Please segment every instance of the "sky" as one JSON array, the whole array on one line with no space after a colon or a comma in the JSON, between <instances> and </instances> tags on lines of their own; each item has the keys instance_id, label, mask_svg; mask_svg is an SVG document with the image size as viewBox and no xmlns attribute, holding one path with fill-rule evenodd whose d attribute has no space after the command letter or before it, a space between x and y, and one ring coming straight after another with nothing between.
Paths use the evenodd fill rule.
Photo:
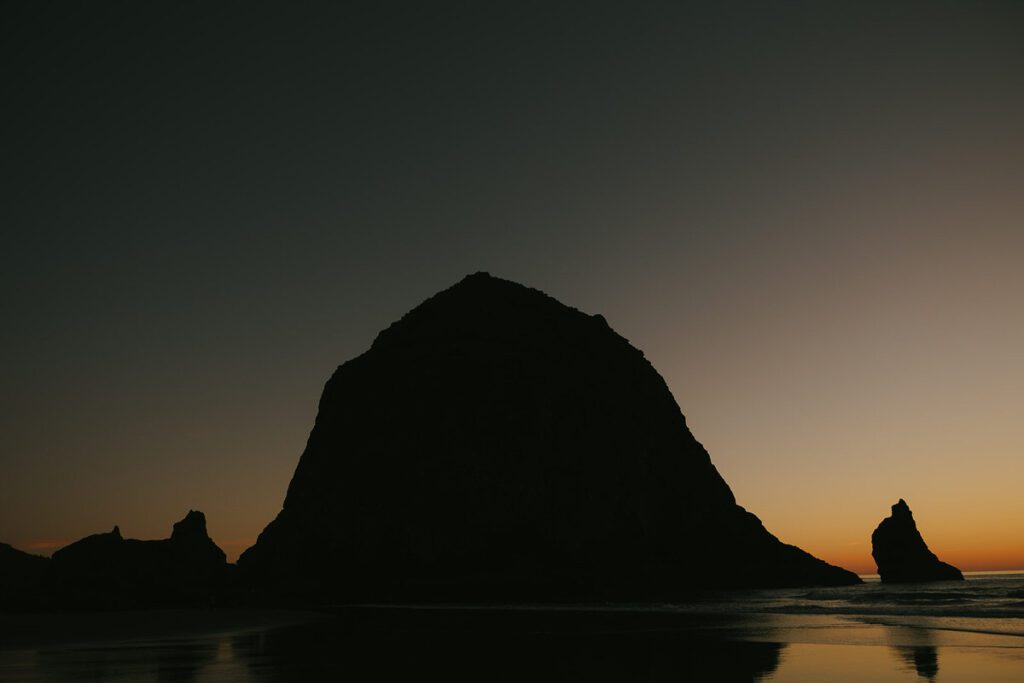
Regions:
<instances>
[{"instance_id":1,"label":"sky","mask_svg":"<svg viewBox=\"0 0 1024 683\"><path fill-rule=\"evenodd\" d=\"M190 508L205 511L211 535L233 560L277 513L314 418L321 388L336 366L366 350L378 332L430 295L481 269L537 288L587 313L600 313L653 362L738 499L783 540L857 572L873 572L869 535L897 499L906 498L931 549L963 570L1024 568L1024 6L1013 2L557 3L521 1L489 3L6 3L0 34L5 95L0 214L0 540L40 554L117 524L128 538L164 538Z\"/></svg>"}]
</instances>

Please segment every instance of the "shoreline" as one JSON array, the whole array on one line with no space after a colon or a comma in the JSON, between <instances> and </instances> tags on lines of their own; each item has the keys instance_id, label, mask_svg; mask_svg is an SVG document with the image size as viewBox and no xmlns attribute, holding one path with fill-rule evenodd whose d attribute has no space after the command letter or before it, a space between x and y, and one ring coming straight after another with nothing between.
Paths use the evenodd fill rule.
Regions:
<instances>
[{"instance_id":1,"label":"shoreline","mask_svg":"<svg viewBox=\"0 0 1024 683\"><path fill-rule=\"evenodd\" d=\"M585 678L596 683L646 680L654 669L678 680L767 681L785 683L880 681L1015 682L1024 678L1024 636L887 623L877 616L788 614L737 612L712 614L626 606L536 605L529 606L349 605L326 611L230 608L146 611L0 614L0 679L36 682L88 680L160 681L173 672L181 681L256 680L272 683L372 675L377 681L440 677L453 680L549 681Z\"/></svg>"},{"instance_id":2,"label":"shoreline","mask_svg":"<svg viewBox=\"0 0 1024 683\"><path fill-rule=\"evenodd\" d=\"M264 631L307 623L330 617L328 612L309 610L229 607L225 608L197 608L97 611L0 612L0 650L27 650L60 647L87 647L93 645L194 638Z\"/></svg>"},{"instance_id":3,"label":"shoreline","mask_svg":"<svg viewBox=\"0 0 1024 683\"><path fill-rule=\"evenodd\" d=\"M871 614L821 614L762 611L705 611L669 605L603 604L454 605L409 603L339 605L320 609L208 608L96 611L0 612L0 651L211 637L269 631L321 621L330 621L347 630L414 632L429 630L449 633L598 636L628 636L648 633L685 634L697 639L796 644L817 644L1024 648L1024 615L1011 619L1014 629L998 628L1007 619Z\"/></svg>"}]
</instances>

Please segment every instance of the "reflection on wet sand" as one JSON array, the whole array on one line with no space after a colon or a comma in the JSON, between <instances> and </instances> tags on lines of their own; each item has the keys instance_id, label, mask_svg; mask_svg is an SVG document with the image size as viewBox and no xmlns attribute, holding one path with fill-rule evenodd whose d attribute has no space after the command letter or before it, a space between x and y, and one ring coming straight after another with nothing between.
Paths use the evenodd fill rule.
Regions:
<instances>
[{"instance_id":1,"label":"reflection on wet sand","mask_svg":"<svg viewBox=\"0 0 1024 683\"><path fill-rule=\"evenodd\" d=\"M889 636L891 648L903 667L930 681L934 681L939 671L939 657L933 632L927 629L915 629L897 626L891 626L886 628Z\"/></svg>"},{"instance_id":2,"label":"reflection on wet sand","mask_svg":"<svg viewBox=\"0 0 1024 683\"><path fill-rule=\"evenodd\" d=\"M653 624L649 631L628 623L617 629L608 623L592 629L566 628L548 629L542 616L525 628L499 628L491 620L469 629L472 624L423 621L396 624L388 620L373 622L333 619L264 631L37 650L16 680L69 682L86 680L175 682L250 681L265 683L353 678L383 681L418 679L458 681L655 681L710 680L745 683L761 680L778 669L784 646L773 642L751 642L701 634L690 627L675 629ZM6 680L3 659L0 655L0 680Z\"/></svg>"},{"instance_id":3,"label":"reflection on wet sand","mask_svg":"<svg viewBox=\"0 0 1024 683\"><path fill-rule=\"evenodd\" d=\"M103 645L38 650L35 657L35 667L39 680L62 682L88 680L117 682L140 681L156 681L160 683L191 683L211 664L216 661L219 643L215 636L195 639L176 639L152 642L124 643L111 643Z\"/></svg>"},{"instance_id":4,"label":"reflection on wet sand","mask_svg":"<svg viewBox=\"0 0 1024 683\"><path fill-rule=\"evenodd\" d=\"M908 667L913 668L919 676L932 680L937 676L939 670L938 661L938 650L934 647L921 646L908 648L904 647L895 648L900 657L907 663Z\"/></svg>"},{"instance_id":5,"label":"reflection on wet sand","mask_svg":"<svg viewBox=\"0 0 1024 683\"><path fill-rule=\"evenodd\" d=\"M638 613L541 611L514 613L495 609L493 614L465 610L453 615L417 609L414 614L383 610L337 616L289 626L229 630L78 645L53 643L33 649L5 650L0 641L0 681L69 683L73 681L212 683L267 683L339 679L379 681L437 678L458 681L660 681L694 680L787 683L886 681L1013 682L1024 680L1024 647L1018 637L885 624L858 619L765 615L657 615Z\"/></svg>"},{"instance_id":6,"label":"reflection on wet sand","mask_svg":"<svg viewBox=\"0 0 1024 683\"><path fill-rule=\"evenodd\" d=\"M551 681L580 680L603 681L677 681L682 680L757 681L777 670L783 645L777 643L713 640L694 636L693 632L640 631L589 633L498 632L494 630L366 628L354 629L340 622L305 625L266 633L240 636L233 641L232 648L245 661L256 679L268 682L325 679L346 676L366 677L373 680L436 679L454 681Z\"/></svg>"}]
</instances>

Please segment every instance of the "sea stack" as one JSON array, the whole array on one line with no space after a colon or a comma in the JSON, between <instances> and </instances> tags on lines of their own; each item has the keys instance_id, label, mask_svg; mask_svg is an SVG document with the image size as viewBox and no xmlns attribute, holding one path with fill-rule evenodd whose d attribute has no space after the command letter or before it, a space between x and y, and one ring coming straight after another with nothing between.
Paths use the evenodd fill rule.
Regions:
<instances>
[{"instance_id":1,"label":"sea stack","mask_svg":"<svg viewBox=\"0 0 1024 683\"><path fill-rule=\"evenodd\" d=\"M882 583L898 583L963 580L963 575L959 569L941 561L930 551L918 530L910 508L902 498L891 509L891 516L883 519L872 535L872 552Z\"/></svg>"},{"instance_id":2,"label":"sea stack","mask_svg":"<svg viewBox=\"0 0 1024 683\"><path fill-rule=\"evenodd\" d=\"M111 532L91 535L62 548L53 554L47 583L54 602L59 605L101 607L208 605L223 587L229 572L225 554L208 536L205 516L202 512L190 510L182 520L174 524L171 538L159 540L124 539L116 525Z\"/></svg>"},{"instance_id":3,"label":"sea stack","mask_svg":"<svg viewBox=\"0 0 1024 683\"><path fill-rule=\"evenodd\" d=\"M738 504L701 444L695 440L665 382L639 350L612 329L601 315L587 315L533 289L478 272L427 300L379 334L367 352L339 366L325 386L314 425L279 514L240 559L239 568L257 591L317 601L448 601L665 599L706 588L854 584L859 577L781 542Z\"/></svg>"}]
</instances>

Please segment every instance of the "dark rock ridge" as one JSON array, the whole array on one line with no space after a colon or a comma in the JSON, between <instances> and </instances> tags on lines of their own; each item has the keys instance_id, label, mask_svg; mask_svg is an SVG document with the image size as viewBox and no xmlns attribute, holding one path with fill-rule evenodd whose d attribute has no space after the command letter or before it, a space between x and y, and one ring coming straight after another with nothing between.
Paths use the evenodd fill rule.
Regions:
<instances>
[{"instance_id":1,"label":"dark rock ridge","mask_svg":"<svg viewBox=\"0 0 1024 683\"><path fill-rule=\"evenodd\" d=\"M323 601L651 599L680 595L709 586L739 587L854 584L859 578L780 541L740 505L690 431L667 385L647 360L598 315L587 315L535 290L479 272L427 300L378 335L369 350L339 367L324 387L316 421L287 492L283 508L238 563L257 590Z\"/></svg>"},{"instance_id":2,"label":"dark rock ridge","mask_svg":"<svg viewBox=\"0 0 1024 683\"><path fill-rule=\"evenodd\" d=\"M171 538L162 540L146 540L124 539L116 525L111 532L90 535L53 553L47 584L52 597L58 604L107 607L208 604L226 583L228 567L225 554L208 536L204 513L190 510L185 518L174 524Z\"/></svg>"},{"instance_id":3,"label":"dark rock ridge","mask_svg":"<svg viewBox=\"0 0 1024 683\"><path fill-rule=\"evenodd\" d=\"M960 569L941 561L930 551L917 528L911 511L905 500L901 499L891 509L891 516L883 519L872 535L872 555L876 563L882 582L891 583L964 580Z\"/></svg>"},{"instance_id":4,"label":"dark rock ridge","mask_svg":"<svg viewBox=\"0 0 1024 683\"><path fill-rule=\"evenodd\" d=\"M49 558L30 554L17 549L5 543L0 543L0 608L35 604L38 600L41 587L50 562Z\"/></svg>"}]
</instances>

